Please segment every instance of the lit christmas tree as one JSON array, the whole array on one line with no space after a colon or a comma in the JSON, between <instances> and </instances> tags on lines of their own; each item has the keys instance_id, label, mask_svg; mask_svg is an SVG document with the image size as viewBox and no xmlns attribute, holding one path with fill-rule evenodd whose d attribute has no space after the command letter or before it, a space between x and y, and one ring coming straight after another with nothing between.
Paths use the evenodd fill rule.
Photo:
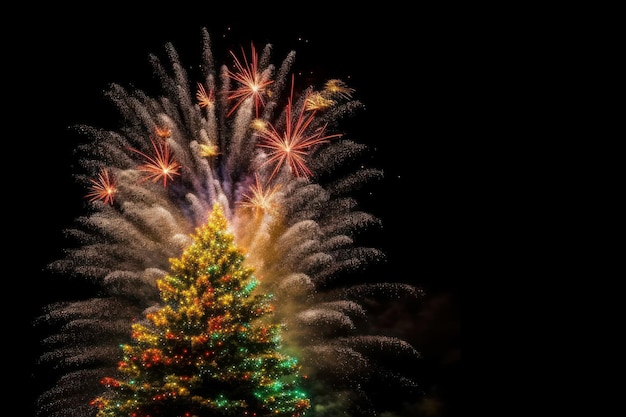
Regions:
<instances>
[{"instance_id":1,"label":"lit christmas tree","mask_svg":"<svg viewBox=\"0 0 626 417\"><path fill-rule=\"evenodd\" d=\"M157 282L163 306L146 315L147 322L132 324L132 343L122 345L123 359L119 364L119 378L107 377L102 380L108 391L91 403L98 408L97 417L141 417L266 416L304 416L311 403L301 388L300 366L296 358L281 351L281 326L268 320L272 317L271 295L253 293L258 284L252 268L244 265L245 253L236 246L221 205L215 204L206 224L195 231L192 243L179 258L170 260L170 272Z\"/></svg>"}]
</instances>

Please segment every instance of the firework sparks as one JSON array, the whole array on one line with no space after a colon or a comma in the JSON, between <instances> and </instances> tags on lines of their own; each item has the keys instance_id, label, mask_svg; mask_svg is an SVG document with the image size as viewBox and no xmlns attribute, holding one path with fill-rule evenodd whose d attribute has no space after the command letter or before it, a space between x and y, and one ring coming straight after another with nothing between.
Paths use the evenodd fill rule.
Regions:
<instances>
[{"instance_id":1,"label":"firework sparks","mask_svg":"<svg viewBox=\"0 0 626 417\"><path fill-rule=\"evenodd\" d=\"M255 183L250 189L251 194L245 193L243 195L244 199L240 202L240 206L253 209L258 214L269 212L275 212L277 205L276 197L280 188L280 184L269 188L264 188L259 179L259 175L255 175Z\"/></svg>"},{"instance_id":2,"label":"firework sparks","mask_svg":"<svg viewBox=\"0 0 626 417\"><path fill-rule=\"evenodd\" d=\"M218 147L214 144L200 144L199 154L204 157L213 157L218 155L219 154L218 149Z\"/></svg>"},{"instance_id":3,"label":"firework sparks","mask_svg":"<svg viewBox=\"0 0 626 417\"><path fill-rule=\"evenodd\" d=\"M212 88L207 94L205 87L200 83L198 83L198 90L196 96L198 103L200 107L205 107L212 108L215 102L214 97L214 92Z\"/></svg>"},{"instance_id":4,"label":"firework sparks","mask_svg":"<svg viewBox=\"0 0 626 417\"><path fill-rule=\"evenodd\" d=\"M285 165L289 167L295 176L304 176L309 177L313 174L306 164L305 158L313 147L327 142L331 139L341 137L341 134L335 134L325 135L325 125L311 131L310 126L315 116L314 111L305 116L306 106L301 107L294 121L293 116L293 81L292 84L292 92L286 108L286 124L283 132L278 132L274 126L270 124L263 130L259 130L259 134L263 141L258 145L270 151L266 163L274 166L270 179Z\"/></svg>"},{"instance_id":5,"label":"firework sparks","mask_svg":"<svg viewBox=\"0 0 626 417\"><path fill-rule=\"evenodd\" d=\"M166 187L168 179L172 180L174 175L180 175L179 171L181 167L179 163L172 159L172 155L169 146L166 142L160 142L156 143L152 138L151 140L154 151L154 156L148 155L134 148L129 149L145 158L145 163L137 168L140 171L144 172L145 174L142 181L150 180L156 182L162 179L163 181L163 186Z\"/></svg>"},{"instance_id":6,"label":"firework sparks","mask_svg":"<svg viewBox=\"0 0 626 417\"><path fill-rule=\"evenodd\" d=\"M403 354L403 366L418 355L388 335L375 336L364 321L368 302L384 303L389 297L415 297L418 292L413 287L399 283L354 284L354 276L367 266L386 260L381 249L359 245L358 236L366 229L380 227L380 219L359 209L352 192L383 176L380 170L351 162L367 158L368 147L326 129L340 118L362 108L347 85L332 80L317 97L312 86L302 92L295 90L290 71L294 55L290 52L278 67L272 66L267 46L259 58L253 45L251 59L235 60L234 70L214 66L208 31L203 30L203 84L190 80L174 47L166 43L167 64L154 56L153 67L161 81L165 95L127 89L114 83L109 95L126 122L114 132L81 125L92 140L80 150L77 179L92 178L88 198L108 203L90 205L91 212L79 218L67 233L79 243L50 265L50 271L61 276L71 275L98 287L98 297L62 300L46 306L38 324L49 331L40 361L55 381L38 399L41 417L78 417L90 414L89 402L101 393L100 379L117 369L119 346L130 339L130 324L161 305L155 282L168 273L169 259L178 257L189 244L192 231L206 222L208 213L217 201L222 206L238 243L251 251L247 259L263 279L260 289L275 296L275 319L285 324L284 341L288 349L299 352L311 386L313 408L337 410L336 415L381 415L370 397L375 378L411 391L416 384L402 376L404 369L387 370L370 356L388 348L388 355ZM329 185L315 182L318 175L336 176ZM354 167L354 171L336 170L338 166ZM240 105L248 99L256 110ZM241 85L232 91L231 77ZM149 186L148 182L163 182L163 187ZM259 115L260 106L272 110ZM176 187L166 187L176 178Z\"/></svg>"},{"instance_id":7,"label":"firework sparks","mask_svg":"<svg viewBox=\"0 0 626 417\"><path fill-rule=\"evenodd\" d=\"M338 79L330 79L325 84L324 91L331 95L338 95L345 99L349 99L352 98L352 94L354 93L354 89L350 87L344 82Z\"/></svg>"},{"instance_id":8,"label":"firework sparks","mask_svg":"<svg viewBox=\"0 0 626 417\"><path fill-rule=\"evenodd\" d=\"M106 204L113 205L114 195L117 191L115 186L115 182L113 178L109 173L107 169L102 169L96 179L92 179L88 180L92 183L89 193L84 197L89 198L90 202L101 200Z\"/></svg>"},{"instance_id":9,"label":"firework sparks","mask_svg":"<svg viewBox=\"0 0 626 417\"><path fill-rule=\"evenodd\" d=\"M326 109L330 107L335 104L335 101L327 98L321 93L315 92L308 97L305 109L308 111L317 111Z\"/></svg>"},{"instance_id":10,"label":"firework sparks","mask_svg":"<svg viewBox=\"0 0 626 417\"><path fill-rule=\"evenodd\" d=\"M166 139L170 137L171 137L171 129L167 126L159 127L158 125L155 129L155 133L158 138L162 139Z\"/></svg>"},{"instance_id":11,"label":"firework sparks","mask_svg":"<svg viewBox=\"0 0 626 417\"><path fill-rule=\"evenodd\" d=\"M257 118L259 114L259 107L264 104L263 95L267 87L275 81L267 78L266 74L259 72L258 63L258 56L253 43L251 46L251 62L248 62L244 51L242 47L243 64L232 51L230 52L235 62L236 71L228 70L227 75L240 84L240 87L230 92L228 96L229 100L238 100L228 113L227 117L231 115L246 99L253 98Z\"/></svg>"}]
</instances>

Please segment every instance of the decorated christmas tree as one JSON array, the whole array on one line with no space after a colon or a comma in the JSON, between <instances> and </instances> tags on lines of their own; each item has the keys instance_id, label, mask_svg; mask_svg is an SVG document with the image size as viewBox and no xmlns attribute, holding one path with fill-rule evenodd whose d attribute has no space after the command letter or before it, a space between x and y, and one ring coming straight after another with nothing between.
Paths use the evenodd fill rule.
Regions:
<instances>
[{"instance_id":1,"label":"decorated christmas tree","mask_svg":"<svg viewBox=\"0 0 626 417\"><path fill-rule=\"evenodd\" d=\"M127 416L131 417L276 416L304 416L310 405L308 397L301 389L302 377L296 357L282 351L280 324L272 322L271 294L258 292L258 281L251 266L245 265L245 252L236 246L221 205L215 204L207 222L195 231L192 244L177 259L170 259L170 272L157 282L162 305L145 315L146 320L132 324L132 341L122 346L123 357L118 366L119 375L102 378L106 391L91 403L98 409L97 417Z\"/></svg>"}]
</instances>

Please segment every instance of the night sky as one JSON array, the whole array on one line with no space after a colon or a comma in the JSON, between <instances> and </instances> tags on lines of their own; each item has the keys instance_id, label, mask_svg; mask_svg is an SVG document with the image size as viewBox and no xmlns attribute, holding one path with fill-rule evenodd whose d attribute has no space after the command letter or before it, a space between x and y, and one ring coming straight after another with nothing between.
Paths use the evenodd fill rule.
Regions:
<instances>
[{"instance_id":1,"label":"night sky","mask_svg":"<svg viewBox=\"0 0 626 417\"><path fill-rule=\"evenodd\" d=\"M461 60L442 11L423 10L365 11L326 9L315 12L300 11L292 20L282 15L291 11L270 11L267 6L253 18L240 16L244 9L231 6L236 11L226 13L215 5L172 10L165 7L143 14L108 9L70 12L38 10L38 17L21 15L20 43L10 48L10 54L16 54L9 90L17 90L15 101L20 128L14 140L17 152L16 168L28 173L12 186L23 205L11 208L26 219L24 232L17 237L16 256L29 255L23 267L25 279L19 278L28 312L20 322L30 333L28 359L33 363L39 336L30 330L29 321L43 302L52 300L61 289L51 287L40 272L45 264L60 257L63 241L62 231L85 207L84 192L73 183L73 150L80 138L67 129L74 124L85 123L105 127L115 125L117 116L102 94L111 81L156 91L148 54L164 55L163 44L172 42L187 65L195 65L200 61L201 28L206 26L212 37L216 61L226 62L228 49L274 44L273 61L281 61L289 50L296 50L294 69L318 81L339 77L357 90L353 96L365 104L365 110L345 119L345 127L354 140L368 144L374 149L371 165L384 169L386 179L361 201L365 209L382 218L384 229L373 238L389 257L387 265L374 270L382 282L407 281L425 289L423 301L400 312L389 310L376 319L381 329L399 329L423 356L422 368L414 371L430 402L430 414L422 410L423 415L451 416L460 414L460 266L456 257L459 202L453 155L461 128L453 118ZM38 387L32 377L34 364L26 369L28 387ZM316 2L295 6L316 9ZM45 18L53 12L61 17Z\"/></svg>"}]
</instances>

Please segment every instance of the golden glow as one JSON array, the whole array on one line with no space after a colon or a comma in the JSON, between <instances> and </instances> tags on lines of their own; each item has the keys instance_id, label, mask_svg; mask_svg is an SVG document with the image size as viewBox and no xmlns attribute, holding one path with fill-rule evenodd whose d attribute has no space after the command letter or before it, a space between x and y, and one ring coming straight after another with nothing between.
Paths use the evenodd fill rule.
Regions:
<instances>
[{"instance_id":1,"label":"golden glow","mask_svg":"<svg viewBox=\"0 0 626 417\"><path fill-rule=\"evenodd\" d=\"M162 139L165 139L171 137L171 129L167 126L161 127L157 126L156 128L155 126L155 132L156 136Z\"/></svg>"},{"instance_id":2,"label":"golden glow","mask_svg":"<svg viewBox=\"0 0 626 417\"><path fill-rule=\"evenodd\" d=\"M199 154L204 157L211 157L215 156L219 154L217 145L213 144L200 144L200 147Z\"/></svg>"},{"instance_id":3,"label":"golden glow","mask_svg":"<svg viewBox=\"0 0 626 417\"><path fill-rule=\"evenodd\" d=\"M244 193L243 195L244 199L239 204L243 207L250 208L254 210L257 215L265 212L271 212L273 213L277 211L276 194L280 188L280 185L264 190L257 175L255 173L255 184L250 187L251 195Z\"/></svg>"},{"instance_id":4,"label":"golden glow","mask_svg":"<svg viewBox=\"0 0 626 417\"><path fill-rule=\"evenodd\" d=\"M212 108L215 102L214 97L214 92L212 88L207 94L205 87L201 83L197 83L198 89L196 96L199 106L202 107Z\"/></svg>"},{"instance_id":5,"label":"golden glow","mask_svg":"<svg viewBox=\"0 0 626 417\"><path fill-rule=\"evenodd\" d=\"M325 98L322 94L318 92L314 92L308 97L306 101L306 105L305 109L308 111L318 110L322 110L327 108L335 104L335 101L331 99Z\"/></svg>"},{"instance_id":6,"label":"golden glow","mask_svg":"<svg viewBox=\"0 0 626 417\"><path fill-rule=\"evenodd\" d=\"M344 98L349 99L352 97L352 93L356 90L347 86L347 84L342 81L338 79L330 79L325 84L325 90L333 95L338 95Z\"/></svg>"},{"instance_id":7,"label":"golden glow","mask_svg":"<svg viewBox=\"0 0 626 417\"><path fill-rule=\"evenodd\" d=\"M256 118L251 122L251 126L254 130L258 131L262 131L266 130L267 124L267 122L261 119Z\"/></svg>"}]
</instances>

